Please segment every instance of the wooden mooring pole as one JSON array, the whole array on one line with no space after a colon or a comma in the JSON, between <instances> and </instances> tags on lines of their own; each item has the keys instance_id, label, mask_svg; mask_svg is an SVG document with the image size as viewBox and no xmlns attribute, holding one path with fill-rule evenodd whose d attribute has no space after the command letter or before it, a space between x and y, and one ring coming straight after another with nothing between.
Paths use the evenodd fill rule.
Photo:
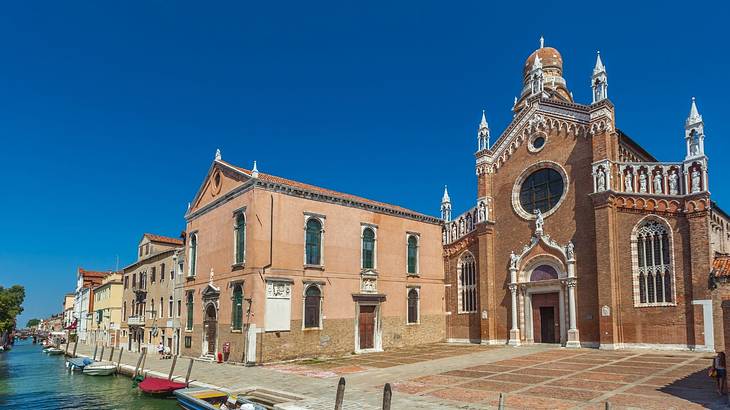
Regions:
<instances>
[{"instance_id":1,"label":"wooden mooring pole","mask_svg":"<svg viewBox=\"0 0 730 410\"><path fill-rule=\"evenodd\" d=\"M65 348L64 352L64 356L68 356L68 350L70 341L68 340L67 339Z\"/></svg>"},{"instance_id":2,"label":"wooden mooring pole","mask_svg":"<svg viewBox=\"0 0 730 410\"><path fill-rule=\"evenodd\" d=\"M145 353L144 350L142 350L139 357L134 371L133 378L137 376L138 375L138 371Z\"/></svg>"},{"instance_id":3,"label":"wooden mooring pole","mask_svg":"<svg viewBox=\"0 0 730 410\"><path fill-rule=\"evenodd\" d=\"M391 410L392 390L390 383L386 383L384 387L382 410Z\"/></svg>"},{"instance_id":4,"label":"wooden mooring pole","mask_svg":"<svg viewBox=\"0 0 730 410\"><path fill-rule=\"evenodd\" d=\"M173 356L173 358L169 374L168 379L168 380L172 380L173 373L175 368L177 357L178 356Z\"/></svg>"},{"instance_id":5,"label":"wooden mooring pole","mask_svg":"<svg viewBox=\"0 0 730 410\"><path fill-rule=\"evenodd\" d=\"M96 361L97 352L98 348L98 345L95 345L94 351L93 354L93 360Z\"/></svg>"},{"instance_id":6,"label":"wooden mooring pole","mask_svg":"<svg viewBox=\"0 0 730 410\"><path fill-rule=\"evenodd\" d=\"M504 393L500 393L499 395L498 410L504 410L505 408L505 400Z\"/></svg>"},{"instance_id":7,"label":"wooden mooring pole","mask_svg":"<svg viewBox=\"0 0 730 410\"><path fill-rule=\"evenodd\" d=\"M78 342L78 338L74 341L73 354L72 352L72 357L76 357L76 354Z\"/></svg>"},{"instance_id":8,"label":"wooden mooring pole","mask_svg":"<svg viewBox=\"0 0 730 410\"><path fill-rule=\"evenodd\" d=\"M113 345L111 348L111 349L109 357L109 361L112 362L113 362L113 357L114 351L115 349Z\"/></svg>"},{"instance_id":9,"label":"wooden mooring pole","mask_svg":"<svg viewBox=\"0 0 730 410\"><path fill-rule=\"evenodd\" d=\"M185 384L188 385L189 383L191 372L193 365L193 361L194 361L191 357L187 371L185 380Z\"/></svg>"},{"instance_id":10,"label":"wooden mooring pole","mask_svg":"<svg viewBox=\"0 0 730 410\"><path fill-rule=\"evenodd\" d=\"M103 361L103 359L105 347L106 346L102 345L101 350L99 357L99 360L102 361Z\"/></svg>"},{"instance_id":11,"label":"wooden mooring pole","mask_svg":"<svg viewBox=\"0 0 730 410\"><path fill-rule=\"evenodd\" d=\"M143 350L143 357L140 372L140 374L144 375L144 368L145 366L147 353L148 351L146 347L145 347L141 350Z\"/></svg>"},{"instance_id":12,"label":"wooden mooring pole","mask_svg":"<svg viewBox=\"0 0 730 410\"><path fill-rule=\"evenodd\" d=\"M345 378L342 376L339 380L336 395L335 406L335 410L342 410L342 406L344 397L344 393L346 384Z\"/></svg>"},{"instance_id":13,"label":"wooden mooring pole","mask_svg":"<svg viewBox=\"0 0 730 410\"><path fill-rule=\"evenodd\" d=\"M120 367L120 366L123 350L123 345L120 349L117 362L117 366L116 368L118 374Z\"/></svg>"},{"instance_id":14,"label":"wooden mooring pole","mask_svg":"<svg viewBox=\"0 0 730 410\"><path fill-rule=\"evenodd\" d=\"M611 406L610 402L606 401L605 404L605 410L611 410L612 407Z\"/></svg>"}]
</instances>

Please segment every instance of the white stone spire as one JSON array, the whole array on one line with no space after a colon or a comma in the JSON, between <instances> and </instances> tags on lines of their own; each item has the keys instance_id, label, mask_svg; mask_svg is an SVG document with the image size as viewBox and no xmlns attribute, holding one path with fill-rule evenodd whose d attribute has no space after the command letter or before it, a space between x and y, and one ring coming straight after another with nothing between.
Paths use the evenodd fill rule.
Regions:
<instances>
[{"instance_id":1,"label":"white stone spire","mask_svg":"<svg viewBox=\"0 0 730 410\"><path fill-rule=\"evenodd\" d=\"M254 178L258 178L259 174L259 172L257 168L257 163L258 162L254 161L253 166L251 173L251 176Z\"/></svg>"},{"instance_id":2,"label":"white stone spire","mask_svg":"<svg viewBox=\"0 0 730 410\"><path fill-rule=\"evenodd\" d=\"M489 141L490 133L488 124L486 119L485 110L482 111L482 116L478 131L478 151L484 150L489 148Z\"/></svg>"},{"instance_id":3,"label":"white stone spire","mask_svg":"<svg viewBox=\"0 0 730 410\"><path fill-rule=\"evenodd\" d=\"M544 38L541 34L540 41L540 48L544 48Z\"/></svg>"},{"instance_id":4,"label":"white stone spire","mask_svg":"<svg viewBox=\"0 0 730 410\"><path fill-rule=\"evenodd\" d=\"M692 97L690 112L685 122L685 136L687 152L686 159L702 156L704 155L704 124L703 119L697 108L695 97Z\"/></svg>"},{"instance_id":5,"label":"white stone spire","mask_svg":"<svg viewBox=\"0 0 730 410\"><path fill-rule=\"evenodd\" d=\"M699 113L697 108L696 103L695 97L692 97L691 103L691 107L689 115L686 121L686 125L691 125L699 123L703 121L702 117Z\"/></svg>"},{"instance_id":6,"label":"white stone spire","mask_svg":"<svg viewBox=\"0 0 730 410\"><path fill-rule=\"evenodd\" d=\"M596 103L600 101L608 98L607 91L607 74L606 69L601 59L600 52L601 51L597 51L596 63L593 71L591 85L593 98L592 103Z\"/></svg>"},{"instance_id":7,"label":"white stone spire","mask_svg":"<svg viewBox=\"0 0 730 410\"><path fill-rule=\"evenodd\" d=\"M441 202L441 217L445 222L449 222L451 219L451 205L450 198L448 193L447 186L445 186L444 191Z\"/></svg>"},{"instance_id":8,"label":"white stone spire","mask_svg":"<svg viewBox=\"0 0 730 410\"><path fill-rule=\"evenodd\" d=\"M220 161L222 159L221 154L221 153L220 149L216 149L215 156L214 155L214 160Z\"/></svg>"}]
</instances>

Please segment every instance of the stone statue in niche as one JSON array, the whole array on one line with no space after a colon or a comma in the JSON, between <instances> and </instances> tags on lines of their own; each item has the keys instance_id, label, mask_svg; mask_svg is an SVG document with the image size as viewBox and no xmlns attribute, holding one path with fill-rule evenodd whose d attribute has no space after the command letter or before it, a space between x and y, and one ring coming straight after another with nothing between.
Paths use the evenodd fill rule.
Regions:
<instances>
[{"instance_id":1,"label":"stone statue in niche","mask_svg":"<svg viewBox=\"0 0 730 410\"><path fill-rule=\"evenodd\" d=\"M633 192L633 176L630 170L628 170L625 175L625 192Z\"/></svg>"},{"instance_id":2,"label":"stone statue in niche","mask_svg":"<svg viewBox=\"0 0 730 410\"><path fill-rule=\"evenodd\" d=\"M442 231L442 243L445 244L447 243L447 231L445 227Z\"/></svg>"},{"instance_id":3,"label":"stone statue in niche","mask_svg":"<svg viewBox=\"0 0 730 410\"><path fill-rule=\"evenodd\" d=\"M514 252L511 252L510 257L510 269L512 269L516 270L517 269L517 265L519 258Z\"/></svg>"},{"instance_id":4,"label":"stone statue in niche","mask_svg":"<svg viewBox=\"0 0 730 410\"><path fill-rule=\"evenodd\" d=\"M670 174L669 179L670 195L678 195L678 177L676 171L672 171Z\"/></svg>"},{"instance_id":5,"label":"stone statue in niche","mask_svg":"<svg viewBox=\"0 0 730 410\"><path fill-rule=\"evenodd\" d=\"M658 194L662 194L663 193L662 180L662 176L660 172L657 172L654 177L654 193Z\"/></svg>"},{"instance_id":6,"label":"stone statue in niche","mask_svg":"<svg viewBox=\"0 0 730 410\"><path fill-rule=\"evenodd\" d=\"M466 222L467 231L471 231L473 227L472 218L472 217L471 213L467 213Z\"/></svg>"},{"instance_id":7,"label":"stone statue in niche","mask_svg":"<svg viewBox=\"0 0 730 410\"><path fill-rule=\"evenodd\" d=\"M574 259L575 256L574 251L574 245L571 240L567 245L566 248L566 256L568 260L570 260Z\"/></svg>"},{"instance_id":8,"label":"stone statue in niche","mask_svg":"<svg viewBox=\"0 0 730 410\"><path fill-rule=\"evenodd\" d=\"M451 225L451 240L453 241L457 239L458 238L457 231L457 227L456 222L453 222Z\"/></svg>"},{"instance_id":9,"label":"stone statue in niche","mask_svg":"<svg viewBox=\"0 0 730 410\"><path fill-rule=\"evenodd\" d=\"M543 233L544 221L542 213L540 209L536 209L535 212L536 217L535 226L535 233L536 235L540 235Z\"/></svg>"},{"instance_id":10,"label":"stone statue in niche","mask_svg":"<svg viewBox=\"0 0 730 410\"><path fill-rule=\"evenodd\" d=\"M460 235L462 235L466 232L465 227L465 222L463 216L459 221L459 231Z\"/></svg>"},{"instance_id":11,"label":"stone statue in niche","mask_svg":"<svg viewBox=\"0 0 730 410\"><path fill-rule=\"evenodd\" d=\"M691 172L692 193L700 192L701 188L700 179L700 173L696 168Z\"/></svg>"},{"instance_id":12,"label":"stone statue in niche","mask_svg":"<svg viewBox=\"0 0 730 410\"><path fill-rule=\"evenodd\" d=\"M606 179L605 172L604 170L599 168L597 171L597 189L598 191L602 191L606 190Z\"/></svg>"},{"instance_id":13,"label":"stone statue in niche","mask_svg":"<svg viewBox=\"0 0 730 410\"><path fill-rule=\"evenodd\" d=\"M483 222L486 221L486 207L484 202L482 200L479 204L478 211L478 218L479 222Z\"/></svg>"},{"instance_id":14,"label":"stone statue in niche","mask_svg":"<svg viewBox=\"0 0 730 410\"><path fill-rule=\"evenodd\" d=\"M647 191L647 177L645 172L641 172L639 175L639 186L640 184L639 191L641 193L646 193Z\"/></svg>"}]
</instances>

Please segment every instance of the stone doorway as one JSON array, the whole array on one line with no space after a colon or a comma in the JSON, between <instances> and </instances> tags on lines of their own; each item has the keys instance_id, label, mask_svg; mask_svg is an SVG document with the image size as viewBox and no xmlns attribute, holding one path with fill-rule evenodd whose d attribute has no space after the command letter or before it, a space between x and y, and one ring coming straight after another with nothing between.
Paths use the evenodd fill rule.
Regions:
<instances>
[{"instance_id":1,"label":"stone doorway","mask_svg":"<svg viewBox=\"0 0 730 410\"><path fill-rule=\"evenodd\" d=\"M361 305L359 313L359 346L361 350L373 349L375 346L374 342L375 338L375 311L376 306L372 305Z\"/></svg>"},{"instance_id":2,"label":"stone doorway","mask_svg":"<svg viewBox=\"0 0 730 410\"><path fill-rule=\"evenodd\" d=\"M204 354L214 355L216 352L217 321L217 314L215 306L213 304L209 304L206 308L205 312L204 329L204 343L203 350Z\"/></svg>"}]
</instances>

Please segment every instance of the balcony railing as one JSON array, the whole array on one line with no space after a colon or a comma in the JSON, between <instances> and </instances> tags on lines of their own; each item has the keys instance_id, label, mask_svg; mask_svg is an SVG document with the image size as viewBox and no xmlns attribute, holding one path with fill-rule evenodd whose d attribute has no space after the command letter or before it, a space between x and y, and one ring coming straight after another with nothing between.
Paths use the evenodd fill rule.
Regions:
<instances>
[{"instance_id":1,"label":"balcony railing","mask_svg":"<svg viewBox=\"0 0 730 410\"><path fill-rule=\"evenodd\" d=\"M132 315L128 317L127 321L127 325L130 326L144 326L145 322L145 317L140 315Z\"/></svg>"}]
</instances>

